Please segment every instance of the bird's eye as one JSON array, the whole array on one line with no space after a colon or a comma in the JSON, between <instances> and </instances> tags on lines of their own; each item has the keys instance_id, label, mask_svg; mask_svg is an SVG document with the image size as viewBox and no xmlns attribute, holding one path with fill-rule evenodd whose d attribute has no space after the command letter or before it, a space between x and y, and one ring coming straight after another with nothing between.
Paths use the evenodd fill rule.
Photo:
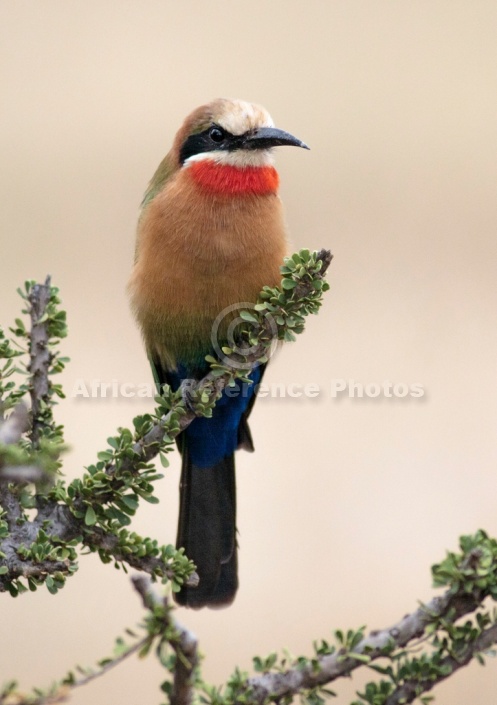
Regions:
<instances>
[{"instance_id":1,"label":"bird's eye","mask_svg":"<svg viewBox=\"0 0 497 705\"><path fill-rule=\"evenodd\" d=\"M209 136L212 141L216 143L219 143L223 141L225 136L224 131L217 127L212 127L209 131Z\"/></svg>"}]
</instances>

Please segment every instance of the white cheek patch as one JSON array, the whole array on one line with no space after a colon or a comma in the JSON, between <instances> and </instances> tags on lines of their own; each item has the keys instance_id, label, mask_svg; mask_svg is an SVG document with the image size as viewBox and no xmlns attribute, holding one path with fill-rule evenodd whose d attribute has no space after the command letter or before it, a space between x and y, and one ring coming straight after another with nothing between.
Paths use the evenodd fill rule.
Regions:
<instances>
[{"instance_id":1,"label":"white cheek patch","mask_svg":"<svg viewBox=\"0 0 497 705\"><path fill-rule=\"evenodd\" d=\"M263 107L243 101L233 101L231 107L217 121L219 125L233 135L242 135L249 131L262 127L274 127L274 123L270 115Z\"/></svg>"},{"instance_id":2,"label":"white cheek patch","mask_svg":"<svg viewBox=\"0 0 497 705\"><path fill-rule=\"evenodd\" d=\"M203 152L192 156L186 159L183 166L186 167L195 162L205 160L209 160L219 164L235 166L240 168L251 167L273 166L274 162L273 155L269 149L263 150L245 150L241 149L233 151L221 151Z\"/></svg>"}]
</instances>

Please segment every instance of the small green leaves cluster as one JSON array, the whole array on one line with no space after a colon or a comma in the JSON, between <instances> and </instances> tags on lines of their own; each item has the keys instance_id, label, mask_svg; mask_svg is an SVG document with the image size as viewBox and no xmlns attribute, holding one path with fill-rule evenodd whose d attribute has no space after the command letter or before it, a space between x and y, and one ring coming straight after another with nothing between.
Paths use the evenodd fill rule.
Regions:
<instances>
[{"instance_id":1,"label":"small green leaves cluster","mask_svg":"<svg viewBox=\"0 0 497 705\"><path fill-rule=\"evenodd\" d=\"M251 688L247 686L248 677L248 673L236 668L227 681L224 687L215 686L202 682L199 684L200 696L199 701L206 705L231 705L235 703L243 704L252 702L251 697L252 693Z\"/></svg>"},{"instance_id":2,"label":"small green leaves cluster","mask_svg":"<svg viewBox=\"0 0 497 705\"><path fill-rule=\"evenodd\" d=\"M37 420L41 431L41 437L48 442L59 446L63 445L63 428L55 423L53 415L53 407L57 404L57 400L65 397L61 384L53 383L52 376L61 373L65 368L68 358L61 355L59 348L60 341L67 336L66 312L60 306L59 288L47 284L49 288L49 297L43 313L36 321L36 325L45 327L50 355L50 363L48 373L48 393L44 398L38 401L39 407L37 412L38 416ZM24 286L24 290L18 289L19 294L27 304L27 308L23 309L23 314L31 314L33 306L33 298L37 284L33 281L27 281ZM24 340L28 349L31 343L32 331L27 330L21 319L16 319L16 326L11 330L18 340ZM26 369L28 376L28 391L32 391L33 381L29 376L30 368L27 364Z\"/></svg>"},{"instance_id":3,"label":"small green leaves cluster","mask_svg":"<svg viewBox=\"0 0 497 705\"><path fill-rule=\"evenodd\" d=\"M460 663L474 658L481 664L485 663L483 655L472 648L476 641L490 627L497 624L497 614L495 609L478 609L471 618L459 623L453 606L442 616L434 615L424 631L427 637L424 651L419 655L413 656L407 648L391 652L387 665L369 664L371 669L388 678L377 683L368 683L363 693L358 693L359 699L351 705L383 705L396 690L408 686L409 691L424 704L433 698L423 694L429 686L452 674L453 663ZM435 587L446 587L454 595L466 595L473 598L476 606L488 598L497 599L497 542L480 529L474 534L460 537L460 553L449 552L444 560L431 568Z\"/></svg>"},{"instance_id":4,"label":"small green leaves cluster","mask_svg":"<svg viewBox=\"0 0 497 705\"><path fill-rule=\"evenodd\" d=\"M45 574L42 572L35 576L28 576L27 581L29 590L33 592L41 585L45 584L51 594L56 594L65 584L66 578L77 571L77 554L75 549L77 541L59 543L42 529L40 529L35 540L28 546L20 545L17 549L17 554L23 560L45 567ZM14 597L17 588L17 594L24 591L24 586L18 581L13 583L8 589ZM50 563L57 564L57 570L51 570Z\"/></svg>"},{"instance_id":5,"label":"small green leaves cluster","mask_svg":"<svg viewBox=\"0 0 497 705\"><path fill-rule=\"evenodd\" d=\"M5 331L0 327L0 408L2 416L17 405L28 389L26 386L20 387L12 377L15 373L19 373L21 370L16 364L16 359L23 355L23 350L19 347L14 346L13 341L5 335ZM16 319L16 324L21 323L20 319Z\"/></svg>"},{"instance_id":6,"label":"small green leaves cluster","mask_svg":"<svg viewBox=\"0 0 497 705\"><path fill-rule=\"evenodd\" d=\"M348 630L345 632L341 630L336 630L334 633L336 640L340 646L339 653L339 660L344 661L345 659L352 658L363 663L369 663L370 659L367 654L355 652L355 650L359 643L363 640L365 633L366 626L362 626L356 630Z\"/></svg>"},{"instance_id":7,"label":"small green leaves cluster","mask_svg":"<svg viewBox=\"0 0 497 705\"><path fill-rule=\"evenodd\" d=\"M399 690L408 686L409 700L400 698L398 702L410 702L415 698L425 705L433 699L425 692L434 684L452 673L451 659L468 658L468 650L487 628L496 623L496 614L479 609L472 619L467 619L463 624L457 623L456 615L450 609L442 618L434 615L425 632L429 638L425 643L425 650L420 654L408 648L396 648L393 639L381 653L373 655L375 663L367 651L356 651L365 636L365 626L355 630L335 630L333 640L322 640L314 643L314 655L309 658L301 656L296 658L286 653L279 659L275 651L266 657L254 657L253 664L255 672L260 674L277 673L284 675L289 669L304 670L316 674L320 673L322 657L336 655L338 663L351 659L383 676L380 681L367 683L352 705L384 705ZM456 595L477 589L479 600L493 594L496 582L493 557L497 544L480 530L475 535L461 537L461 554L450 553L445 560L432 568L436 583L441 583ZM230 705L253 702L253 693L247 673L237 668L223 688L215 687L199 681L198 687L201 702L211 705ZM322 705L336 694L323 684L300 692L300 700L308 705ZM281 705L287 705L293 701L293 693L284 696L278 695L277 700ZM483 663L482 654L470 654ZM163 685L166 693L171 686Z\"/></svg>"},{"instance_id":8,"label":"small green leaves cluster","mask_svg":"<svg viewBox=\"0 0 497 705\"><path fill-rule=\"evenodd\" d=\"M420 697L426 689L437 681L446 677L452 672L451 666L444 662L444 656L441 652L424 653L416 657L410 657L408 651L400 650L391 655L392 665L383 666L378 664L370 665L371 669L389 678L378 681L367 683L363 693L357 693L360 699L351 705L363 705L367 703L371 705L383 705L394 692L407 684L416 697ZM433 698L430 696L423 696L420 701L427 702Z\"/></svg>"},{"instance_id":9,"label":"small green leaves cluster","mask_svg":"<svg viewBox=\"0 0 497 705\"><path fill-rule=\"evenodd\" d=\"M454 596L469 595L475 597L475 611L471 619L459 620L453 607L441 616L434 614L427 624L421 653L419 642L411 647L397 647L393 637L379 653L361 645L365 637L365 626L355 630L335 630L332 639L324 639L314 642L314 655L294 657L286 652L280 659L275 651L266 657L255 656L253 660L255 674L280 674L283 678L289 670L304 671L311 674L320 674L323 657L334 656L338 664L347 661L346 673L350 672L349 661L354 661L380 675L381 680L368 682L351 705L384 705L393 697L404 691L410 695L399 695L398 703L416 700L426 705L434 698L426 692L436 683L452 673L454 663L468 662L472 658L483 664L483 655L474 649L475 642L489 628L497 624L497 610L483 608L482 603L488 596L496 600L497 570L497 542L481 530L472 535L460 537L460 553L449 553L444 560L432 568L435 584L445 586ZM224 688L216 688L203 684L201 701L213 705L232 705L236 703L253 702L248 675L237 668ZM336 694L325 685L317 686L299 691L300 700L308 705L322 705ZM277 702L283 705L293 702L294 694L279 695L273 699L269 696L267 702Z\"/></svg>"},{"instance_id":10,"label":"small green leaves cluster","mask_svg":"<svg viewBox=\"0 0 497 705\"><path fill-rule=\"evenodd\" d=\"M112 531L129 525L138 507L140 498L151 503L158 503L153 493L153 482L163 477L152 464L141 461L134 449L136 438L129 429L120 429L120 434L107 439L109 447L98 454L98 462L89 466L83 476L71 482L67 489L66 501L72 512L79 519L83 519L86 526L98 526ZM136 462L132 467L127 464L128 459Z\"/></svg>"},{"instance_id":11,"label":"small green leaves cluster","mask_svg":"<svg viewBox=\"0 0 497 705\"><path fill-rule=\"evenodd\" d=\"M497 601L497 541L489 536L483 530L479 530L473 535L461 536L460 541L460 554L448 552L445 559L431 568L435 587L448 587L455 592L463 591L471 595L475 590L482 591Z\"/></svg>"},{"instance_id":12,"label":"small green leaves cluster","mask_svg":"<svg viewBox=\"0 0 497 705\"><path fill-rule=\"evenodd\" d=\"M181 388L174 393L168 384L161 386L161 394L155 397L155 402L157 405L154 418L160 421L163 425L165 433L161 446L161 452L168 452L174 448L173 440L180 432L180 420L186 411L183 394ZM168 461L165 459L160 459L164 467L168 467ZM164 423L164 418L167 414L167 423Z\"/></svg>"},{"instance_id":13,"label":"small green leaves cluster","mask_svg":"<svg viewBox=\"0 0 497 705\"><path fill-rule=\"evenodd\" d=\"M35 465L48 475L54 474L61 466L60 455L64 449L63 428L55 423L53 416L53 408L57 403L57 399L64 396L61 385L55 383L51 380L51 376L59 373L64 369L67 358L61 356L58 347L61 340L67 335L66 312L59 309L60 300L57 288L50 286L48 301L43 314L37 321L38 326L42 324L46 327L50 354L48 393L45 398L39 400L36 421L41 432L35 449L26 433L17 445L0 446L0 463L4 465ZM0 328L0 418L4 418L17 404L33 391L33 380L30 374L30 365L27 361L31 344L31 331L27 329L22 319L16 318L14 326L10 328L12 339L6 337L4 330ZM31 299L36 285L34 281L26 281L23 289L18 289L19 294L25 303L22 313L30 315L32 307Z\"/></svg>"},{"instance_id":14,"label":"small green leaves cluster","mask_svg":"<svg viewBox=\"0 0 497 705\"><path fill-rule=\"evenodd\" d=\"M55 348L59 344L60 340L67 336L67 323L65 310L60 309L61 300L59 296L59 289L51 284L47 284L50 286L49 298L42 317L38 319L37 323L43 323L47 325L47 330L51 348ZM17 292L22 299L26 302L25 307L22 311L23 314L29 314L31 307L31 296L35 286L40 286L33 280L27 280L24 284L24 289L18 288ZM16 318L15 325L11 330L16 337L22 337L29 339L30 333L26 328L22 319ZM56 354L58 362L54 362L53 373L60 372L67 359L60 360ZM62 363L62 368L58 368Z\"/></svg>"},{"instance_id":15,"label":"small green leaves cluster","mask_svg":"<svg viewBox=\"0 0 497 705\"><path fill-rule=\"evenodd\" d=\"M189 407L194 409L197 416L208 418L212 417L213 410L222 393L216 386L215 379L222 376L226 376L229 380L227 386L233 386L236 379L247 379L247 369L238 369L221 363L211 355L206 355L205 360L210 364L210 374L214 379L203 380L200 384L190 386L185 389L188 400ZM178 418L185 413L186 409L183 399L180 398L174 408ZM170 436L174 436L174 430L168 426L168 431Z\"/></svg>"},{"instance_id":16,"label":"small green leaves cluster","mask_svg":"<svg viewBox=\"0 0 497 705\"><path fill-rule=\"evenodd\" d=\"M147 450L145 439L147 435L160 421L168 401L161 399L154 415L148 414L136 417L134 421L134 432L126 428L120 428L118 434L107 439L108 448L98 454L98 463L89 466L83 476L70 483L65 494L61 494L58 487L58 498L65 502L74 516L87 528L82 537L84 544L99 555L104 563L114 561L115 566L125 568L126 563L134 564L140 559L155 559L150 574L165 581L171 578L173 591L177 591L194 570L194 565L184 554L183 550L177 550L171 545L161 546L154 539L144 538L127 529L138 508L141 499L153 504L159 502L154 493L153 483L163 477L151 462L147 462L135 449ZM154 450L159 452L162 467L168 467L168 460L165 454L171 449L173 440L166 434ZM95 527L113 536L112 548L108 550L95 540ZM169 418L168 428L174 433L180 414Z\"/></svg>"},{"instance_id":17,"label":"small green leaves cluster","mask_svg":"<svg viewBox=\"0 0 497 705\"><path fill-rule=\"evenodd\" d=\"M311 252L306 248L284 259L284 264L280 269L282 276L280 287L265 286L259 294L257 302L251 311L245 310L238 311L238 317L248 325L239 330L235 349L226 344L220 348L224 357L220 360L211 355L205 356L211 370L211 376L215 378L223 376L228 380L228 386L233 386L237 380L251 384L250 374L252 365L267 363L274 340L294 341L296 335L304 331L305 317L318 312L322 302L322 295L330 288L324 277L322 256L327 256L327 267L332 256L326 252ZM200 415L210 416L218 396L212 386L201 388L201 397L198 411ZM197 411L196 398L193 408Z\"/></svg>"},{"instance_id":18,"label":"small green leaves cluster","mask_svg":"<svg viewBox=\"0 0 497 705\"><path fill-rule=\"evenodd\" d=\"M173 437L179 433L180 418L183 413L181 394L166 389L158 401L156 413L135 417L133 431L121 427L115 436L108 438L108 447L99 453L97 462L89 466L83 476L66 485L60 476L51 486L13 485L9 488L21 508L16 524L30 522L25 510L36 508L41 500L45 507L49 504L66 506L80 525L79 535L73 540L60 541L50 533L50 527L38 531L35 540L27 545L23 542L18 548L17 556L24 563L39 567L24 578L15 574L9 575L9 565L0 552L0 575L4 587L14 596L35 588L44 583L52 594L65 585L65 579L77 569L75 548L78 544L98 553L103 562L114 562L115 566L124 568L129 564L139 567L145 563L150 574L164 582L170 580L173 591L178 590L195 569L193 563L179 550L170 545L161 546L153 539L140 536L128 528L141 500L156 504L153 483L163 476L156 471L153 463L143 459L136 447L152 456L158 452L163 466L169 465L165 454L173 448ZM63 449L62 427L55 425L52 408L63 395L62 389L49 379L48 394L38 401L37 423L40 431L35 446L26 432L17 443L0 446L0 463L6 466L34 465L48 474L56 472L60 465L60 454ZM33 390L33 381L30 376L30 363L25 361L30 355L32 333L21 319L17 319L12 329L13 341L0 332L0 360L5 360L0 378L2 409L7 413ZM59 309L58 289L50 287L48 300L43 314L31 323L45 326L50 352L48 375L56 374L64 368L67 359L60 356L56 346L67 333L65 312ZM164 435L160 444L150 448L145 443L146 434L170 411L167 424L172 437ZM19 293L26 304L23 313L31 315L35 283L27 282ZM5 513L0 514L0 541L9 537L9 526Z\"/></svg>"},{"instance_id":19,"label":"small green leaves cluster","mask_svg":"<svg viewBox=\"0 0 497 705\"><path fill-rule=\"evenodd\" d=\"M53 408L63 395L60 385L53 383L51 376L63 371L66 360L58 351L59 342L67 335L66 314L59 307L60 301L57 288L46 284L41 288L46 295L43 310L38 316L35 302L41 287L30 280L18 291L24 303L23 313L31 316L31 327L27 328L23 320L19 317L10 329L11 337L7 337L4 330L0 330L0 420L6 421L14 410L23 418L22 407L18 405L29 397L36 400L36 413L33 406L30 415L30 427L22 432L21 421L19 430L20 436L17 441L0 445L0 467L6 467L11 471L20 468L19 481L9 486L3 485L3 496L11 495L11 502L17 503L19 510L16 516L16 528L30 522L26 511L37 506L37 494L45 492L49 489L61 465L61 453L65 449L62 426L56 424L53 417ZM48 535L40 530L34 542L28 547L23 543L18 546L18 557L40 568L39 572L28 573L26 578L18 577L19 565L10 579L9 564L5 562L5 553L0 552L0 572L3 589L7 589L15 596L27 590L34 590L44 582L53 593L64 584L66 574L70 574L75 568L52 572L43 568L55 562L60 563L75 558L73 547L56 545ZM43 350L48 351L48 360L44 388L48 391L42 396L38 395L32 370L34 355L33 333L35 329L43 333ZM20 480L23 476L21 468L33 468L40 478L36 487ZM9 525L7 512L3 512L0 524L0 541L6 539L13 529ZM36 426L36 441L31 431Z\"/></svg>"},{"instance_id":20,"label":"small green leaves cluster","mask_svg":"<svg viewBox=\"0 0 497 705\"><path fill-rule=\"evenodd\" d=\"M307 249L303 249L289 257L285 258L284 264L280 269L282 275L281 288L264 287L259 297L260 301L255 305L255 310L266 316L270 316L278 326L278 336L280 340L291 341L295 340L295 335L304 332L305 316L317 313L322 303L322 294L329 289L329 285L320 273L323 264L318 252L311 252Z\"/></svg>"},{"instance_id":21,"label":"small green leaves cluster","mask_svg":"<svg viewBox=\"0 0 497 705\"><path fill-rule=\"evenodd\" d=\"M319 686L317 687L303 690L300 694L300 700L303 705L323 705L332 697L336 697L336 693L328 688Z\"/></svg>"},{"instance_id":22,"label":"small green leaves cluster","mask_svg":"<svg viewBox=\"0 0 497 705\"><path fill-rule=\"evenodd\" d=\"M224 357L219 359L210 354L204 357L210 368L209 377L197 385L173 392L166 384L162 391L162 396L156 399L161 410L168 415L166 430L166 444L176 437L180 429L180 419L187 412L186 397L189 409L194 409L196 415L210 418L221 392L216 385L216 378L225 377L226 386L234 386L237 381L252 383L250 372L253 365L267 363L271 346L276 340L295 340L295 335L304 331L304 317L318 312L323 294L329 287L322 274L323 262L319 253L304 249L285 259L281 268L282 278L280 287L263 287L253 311L244 310L238 311L238 316L248 324L240 329L235 349L227 345L222 346L221 351ZM324 252L325 257L331 258L328 252Z\"/></svg>"},{"instance_id":23,"label":"small green leaves cluster","mask_svg":"<svg viewBox=\"0 0 497 705\"><path fill-rule=\"evenodd\" d=\"M28 591L34 592L41 586L45 585L51 594L55 594L65 586L66 579L77 571L76 552L74 548L77 542L66 542L59 546L53 544L52 539L47 537L43 541L41 537L27 547L22 544L17 548L17 554L22 561L29 561L32 566L38 566L39 570L35 574L30 574L25 577L15 577L9 574L8 565L0 565L0 576L4 577L4 587L12 597L16 597Z\"/></svg>"},{"instance_id":24,"label":"small green leaves cluster","mask_svg":"<svg viewBox=\"0 0 497 705\"><path fill-rule=\"evenodd\" d=\"M104 563L114 562L116 568L123 568L126 573L126 564L137 565L141 562L147 563L148 573L153 577L159 579L164 583L169 581L173 592L177 592L195 570L194 564L184 553L184 549L176 549L172 544L161 545L154 539L143 537L134 532L130 532L122 527L116 534L116 541L109 550L92 541L93 537L91 531L83 538L85 545L93 551L97 551L100 558Z\"/></svg>"},{"instance_id":25,"label":"small green leaves cluster","mask_svg":"<svg viewBox=\"0 0 497 705\"><path fill-rule=\"evenodd\" d=\"M0 541L1 541L9 536L9 528L8 523L6 520L6 513L0 505ZM4 555L0 553L0 558L4 557ZM0 567L0 575L2 569Z\"/></svg>"}]
</instances>

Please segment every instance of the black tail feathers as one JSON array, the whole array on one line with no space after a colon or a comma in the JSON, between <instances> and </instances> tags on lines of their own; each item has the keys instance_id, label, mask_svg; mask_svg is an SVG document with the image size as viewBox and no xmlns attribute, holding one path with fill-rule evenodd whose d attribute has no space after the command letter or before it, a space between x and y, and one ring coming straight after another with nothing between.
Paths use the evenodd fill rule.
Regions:
<instances>
[{"instance_id":1,"label":"black tail feathers","mask_svg":"<svg viewBox=\"0 0 497 705\"><path fill-rule=\"evenodd\" d=\"M212 467L207 468L195 466L190 460L188 450L184 447L183 452L180 488L180 508L177 541L177 547L183 547L187 556L196 564L199 577L199 584L196 588L185 586L174 596L180 605L196 608L207 606L213 608L228 606L233 602L238 587L236 529L236 489L234 455L228 456Z\"/></svg>"}]
</instances>

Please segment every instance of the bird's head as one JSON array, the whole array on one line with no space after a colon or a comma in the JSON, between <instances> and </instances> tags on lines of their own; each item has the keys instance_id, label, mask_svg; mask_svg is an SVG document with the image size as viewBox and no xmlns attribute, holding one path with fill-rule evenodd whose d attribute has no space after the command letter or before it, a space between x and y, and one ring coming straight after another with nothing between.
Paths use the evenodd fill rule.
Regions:
<instances>
[{"instance_id":1,"label":"bird's head","mask_svg":"<svg viewBox=\"0 0 497 705\"><path fill-rule=\"evenodd\" d=\"M266 194L276 192L279 181L278 175L273 166L272 148L282 145L291 145L308 149L307 145L292 135L275 127L270 115L263 107L241 100L217 99L194 110L186 119L176 135L172 148L160 164L149 185L141 206L146 207L175 175L192 179L207 192L228 195Z\"/></svg>"},{"instance_id":2,"label":"bird's head","mask_svg":"<svg viewBox=\"0 0 497 705\"><path fill-rule=\"evenodd\" d=\"M173 150L180 166L189 166L193 161L210 160L216 163L240 167L250 167L272 165L271 151L274 146L291 145L308 149L307 145L289 133L275 127L270 115L262 106L240 100L218 99L198 108L188 116L176 136Z\"/></svg>"}]
</instances>

